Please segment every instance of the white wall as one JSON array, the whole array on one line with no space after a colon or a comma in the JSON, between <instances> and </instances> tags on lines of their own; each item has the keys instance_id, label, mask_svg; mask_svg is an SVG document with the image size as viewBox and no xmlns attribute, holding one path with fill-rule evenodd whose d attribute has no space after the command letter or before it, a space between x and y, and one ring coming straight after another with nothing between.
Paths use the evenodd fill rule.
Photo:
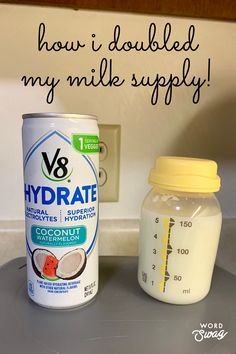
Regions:
<instances>
[{"instance_id":1,"label":"white wall","mask_svg":"<svg viewBox=\"0 0 236 354\"><path fill-rule=\"evenodd\" d=\"M235 141L236 123L235 112L236 72L235 68L236 56L236 23L116 13L5 5L0 5L0 117L1 121L0 138L1 144L0 155L1 173L0 196L0 219L23 219L23 193L21 143L21 115L26 112L53 111L92 113L98 115L100 123L121 124L122 133L121 142L120 202L116 203L102 203L101 208L101 218L138 218L142 199L149 188L147 181L147 176L156 156L163 154L174 154L212 158L219 162L223 185L219 195L225 217L233 217L236 213L236 145ZM131 88L128 84L118 88L71 88L61 85L57 88L54 102L49 106L45 101L47 88L25 88L20 80L23 75L47 75L63 77L70 74L87 74L92 67L97 67L103 56L113 58L114 72L128 78L133 71L146 74L179 72L183 59L187 56L191 57L193 69L196 75L206 75L207 57L212 60L211 77L211 86L203 89L200 104L192 105L192 89L183 87L174 92L172 106L165 106L162 102L155 106L150 105L151 88ZM105 48L93 54L88 50L72 53L46 53L37 51L37 34L39 23L44 22L47 26L47 41L81 39L88 41L93 33L104 43L111 41L114 26L119 23L122 27L124 40L132 39L141 40L146 38L149 24L154 21L160 29L168 20L172 25L174 38L184 41L190 23L196 26L196 43L200 44L199 51L192 53L136 53L109 53Z\"/></svg>"}]
</instances>

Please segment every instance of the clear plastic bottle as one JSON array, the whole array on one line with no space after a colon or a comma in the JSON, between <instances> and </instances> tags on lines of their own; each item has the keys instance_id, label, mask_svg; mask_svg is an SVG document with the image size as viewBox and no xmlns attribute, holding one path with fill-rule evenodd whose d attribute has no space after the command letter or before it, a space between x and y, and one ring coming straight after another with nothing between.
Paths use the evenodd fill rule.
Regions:
<instances>
[{"instance_id":1,"label":"clear plastic bottle","mask_svg":"<svg viewBox=\"0 0 236 354\"><path fill-rule=\"evenodd\" d=\"M222 218L220 206L214 194L220 187L220 179L217 173L217 164L210 160L170 157L162 157L156 160L155 168L150 171L149 181L153 188L145 198L142 208L140 235L138 278L140 286L150 295L159 300L175 304L189 304L202 300L208 293L210 288L212 276L219 240Z\"/></svg>"}]
</instances>

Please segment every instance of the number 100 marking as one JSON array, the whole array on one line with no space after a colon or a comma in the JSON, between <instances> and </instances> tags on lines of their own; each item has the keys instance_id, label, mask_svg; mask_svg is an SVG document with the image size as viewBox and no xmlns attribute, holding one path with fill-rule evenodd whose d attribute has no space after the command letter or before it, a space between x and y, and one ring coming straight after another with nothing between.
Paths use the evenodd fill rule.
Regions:
<instances>
[{"instance_id":1,"label":"number 100 marking","mask_svg":"<svg viewBox=\"0 0 236 354\"><path fill-rule=\"evenodd\" d=\"M177 249L178 254L184 255L188 255L189 253L189 249L179 249L181 248Z\"/></svg>"}]
</instances>

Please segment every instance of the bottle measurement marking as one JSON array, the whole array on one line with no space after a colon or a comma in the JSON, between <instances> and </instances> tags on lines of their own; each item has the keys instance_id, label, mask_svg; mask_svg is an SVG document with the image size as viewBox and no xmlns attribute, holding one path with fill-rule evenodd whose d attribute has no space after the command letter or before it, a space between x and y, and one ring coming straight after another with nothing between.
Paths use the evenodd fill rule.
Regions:
<instances>
[{"instance_id":1,"label":"bottle measurement marking","mask_svg":"<svg viewBox=\"0 0 236 354\"><path fill-rule=\"evenodd\" d=\"M160 268L161 276L161 280L159 284L159 287L161 292L165 292L167 282L170 277L170 275L168 271L168 260L169 256L172 252L172 247L170 243L171 233L171 229L174 225L176 221L172 218L165 218L164 221L164 225L165 231L163 235L162 239L164 246L161 252L161 256L163 260L163 264Z\"/></svg>"},{"instance_id":2,"label":"bottle measurement marking","mask_svg":"<svg viewBox=\"0 0 236 354\"><path fill-rule=\"evenodd\" d=\"M183 289L182 292L184 294L190 294L191 290L190 288L186 289Z\"/></svg>"}]
</instances>

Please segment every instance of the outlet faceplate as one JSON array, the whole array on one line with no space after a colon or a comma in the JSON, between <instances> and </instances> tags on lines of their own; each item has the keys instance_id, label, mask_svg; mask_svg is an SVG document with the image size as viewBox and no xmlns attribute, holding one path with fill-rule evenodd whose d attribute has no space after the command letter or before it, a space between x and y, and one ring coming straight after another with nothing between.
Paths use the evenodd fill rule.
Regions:
<instances>
[{"instance_id":1,"label":"outlet faceplate","mask_svg":"<svg viewBox=\"0 0 236 354\"><path fill-rule=\"evenodd\" d=\"M114 202L118 201L119 197L119 177L120 155L120 132L121 128L120 125L111 125L101 124L99 126L100 138L99 169L99 202Z\"/></svg>"}]
</instances>

